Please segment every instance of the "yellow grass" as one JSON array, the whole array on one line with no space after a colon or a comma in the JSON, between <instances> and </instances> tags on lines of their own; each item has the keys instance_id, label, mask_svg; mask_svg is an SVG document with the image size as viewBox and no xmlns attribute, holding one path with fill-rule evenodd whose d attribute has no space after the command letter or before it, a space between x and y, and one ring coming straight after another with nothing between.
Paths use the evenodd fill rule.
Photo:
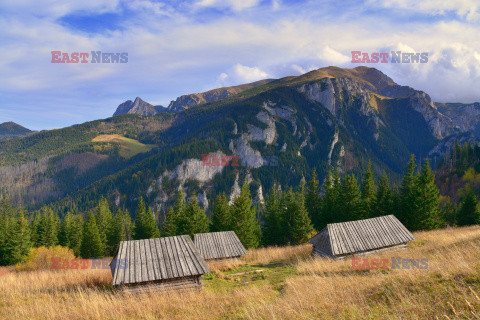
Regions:
<instances>
[{"instance_id":1,"label":"yellow grass","mask_svg":"<svg viewBox=\"0 0 480 320\"><path fill-rule=\"evenodd\" d=\"M0 268L0 319L237 319L480 319L480 226L449 229L415 233L416 238L407 249L368 255L367 259L397 257L417 259L428 259L428 269L353 270L351 259L337 261L310 257L308 245L283 248L269 248L250 251L248 255L238 261L209 263L213 273L205 276L205 288L201 291L131 294L119 293L110 287L111 280L110 270L71 270L18 272L11 268ZM243 284L235 281L236 276L248 270L265 270L265 280L253 280Z\"/></svg>"},{"instance_id":2,"label":"yellow grass","mask_svg":"<svg viewBox=\"0 0 480 320\"><path fill-rule=\"evenodd\" d=\"M151 150L153 146L144 144L138 141L133 139L127 138L118 134L103 134L105 135L100 135L94 138L91 142L114 143L119 145L119 155L125 158L129 158L137 154L147 152Z\"/></svg>"}]
</instances>

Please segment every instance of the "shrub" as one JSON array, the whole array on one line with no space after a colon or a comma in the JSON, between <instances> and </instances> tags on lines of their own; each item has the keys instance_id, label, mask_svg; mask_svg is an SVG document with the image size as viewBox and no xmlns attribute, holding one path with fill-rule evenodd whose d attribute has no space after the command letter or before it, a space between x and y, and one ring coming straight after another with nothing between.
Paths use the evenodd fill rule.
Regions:
<instances>
[{"instance_id":1,"label":"shrub","mask_svg":"<svg viewBox=\"0 0 480 320\"><path fill-rule=\"evenodd\" d=\"M61 258L62 260L67 259L67 260L76 259L72 249L65 247L60 246L50 247L45 247L40 247L31 249L24 263L17 265L17 270L26 271L39 270L43 270L52 269L52 258Z\"/></svg>"}]
</instances>

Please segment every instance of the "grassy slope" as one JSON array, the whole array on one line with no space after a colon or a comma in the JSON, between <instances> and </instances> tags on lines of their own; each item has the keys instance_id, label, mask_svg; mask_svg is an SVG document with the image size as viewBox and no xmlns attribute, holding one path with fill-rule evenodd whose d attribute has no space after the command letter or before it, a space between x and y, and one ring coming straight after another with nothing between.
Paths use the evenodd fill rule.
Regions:
<instances>
[{"instance_id":1,"label":"grassy slope","mask_svg":"<svg viewBox=\"0 0 480 320\"><path fill-rule=\"evenodd\" d=\"M0 268L0 319L32 318L37 319L206 319L433 319L474 319L480 317L480 226L451 229L415 233L416 238L407 249L368 256L368 258L386 258L397 257L419 259L428 258L428 269L402 270L353 270L351 260L334 261L327 259L311 259L309 245L294 247L261 249L252 251L240 261L211 264L212 272L204 277L205 289L201 291L191 291L160 293L124 294L114 291L109 285L111 278L109 270L40 271L17 273L7 268Z\"/></svg>"},{"instance_id":2,"label":"grassy slope","mask_svg":"<svg viewBox=\"0 0 480 320\"><path fill-rule=\"evenodd\" d=\"M94 138L92 141L93 142L114 143L119 145L119 152L120 156L128 159L138 154L150 151L154 147L149 145L144 144L134 139L132 139L116 134L112 134L108 135L100 135Z\"/></svg>"}]
</instances>

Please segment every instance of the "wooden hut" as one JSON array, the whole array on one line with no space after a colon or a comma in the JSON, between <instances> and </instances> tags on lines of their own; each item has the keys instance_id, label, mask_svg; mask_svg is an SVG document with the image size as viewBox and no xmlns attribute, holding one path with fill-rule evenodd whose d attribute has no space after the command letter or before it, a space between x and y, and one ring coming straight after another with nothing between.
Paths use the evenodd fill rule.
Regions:
<instances>
[{"instance_id":1,"label":"wooden hut","mask_svg":"<svg viewBox=\"0 0 480 320\"><path fill-rule=\"evenodd\" d=\"M383 250L392 250L398 248L405 247L408 241L414 240L414 236L405 227L394 215L388 215L379 217L361 220L329 224L322 230L308 241L313 245L313 254L335 258L352 255L355 255Z\"/></svg>"},{"instance_id":2,"label":"wooden hut","mask_svg":"<svg viewBox=\"0 0 480 320\"><path fill-rule=\"evenodd\" d=\"M206 260L214 260L238 258L248 253L234 231L225 231L223 232L217 232L194 234L194 243L202 257Z\"/></svg>"},{"instance_id":3,"label":"wooden hut","mask_svg":"<svg viewBox=\"0 0 480 320\"><path fill-rule=\"evenodd\" d=\"M111 268L113 279L113 285L118 286L126 290L131 291L149 289L184 288L201 287L202 285L201 278L203 274L210 272L209 268L195 247L191 239L188 235L151 239L124 241L121 242L117 253L111 264Z\"/></svg>"}]
</instances>

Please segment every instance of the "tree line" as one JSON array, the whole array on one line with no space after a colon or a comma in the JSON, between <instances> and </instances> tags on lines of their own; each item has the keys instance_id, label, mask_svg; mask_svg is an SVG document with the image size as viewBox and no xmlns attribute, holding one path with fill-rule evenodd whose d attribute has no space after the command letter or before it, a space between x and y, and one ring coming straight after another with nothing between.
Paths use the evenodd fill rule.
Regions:
<instances>
[{"instance_id":1,"label":"tree line","mask_svg":"<svg viewBox=\"0 0 480 320\"><path fill-rule=\"evenodd\" d=\"M480 223L480 213L477 200L474 192L468 192L452 215L439 205L440 194L435 182L435 176L427 160L419 169L412 155L400 185L393 185L384 173L376 183L371 166L366 169L359 181L353 174L340 177L338 171L329 172L321 185L314 170L311 179L307 182L303 178L295 189L282 190L281 186L275 184L267 195L264 205L253 205L249 183L245 182L239 195L230 202L224 192L219 194L208 212L199 205L195 194L188 199L183 189L178 192L175 203L169 209L164 219L160 219L141 197L132 219L128 211L117 209L114 213L105 197L86 216L69 212L61 218L50 207L45 207L32 216L23 209L13 207L4 195L0 201L0 264L7 265L21 262L32 247L61 245L72 249L75 255L83 258L110 256L115 254L120 242L124 240L153 238L187 234L191 236L197 233L234 230L246 248L274 245L289 245L305 243L313 234L331 223L355 220L393 214L410 230L429 230L449 224L466 225Z\"/></svg>"}]
</instances>

